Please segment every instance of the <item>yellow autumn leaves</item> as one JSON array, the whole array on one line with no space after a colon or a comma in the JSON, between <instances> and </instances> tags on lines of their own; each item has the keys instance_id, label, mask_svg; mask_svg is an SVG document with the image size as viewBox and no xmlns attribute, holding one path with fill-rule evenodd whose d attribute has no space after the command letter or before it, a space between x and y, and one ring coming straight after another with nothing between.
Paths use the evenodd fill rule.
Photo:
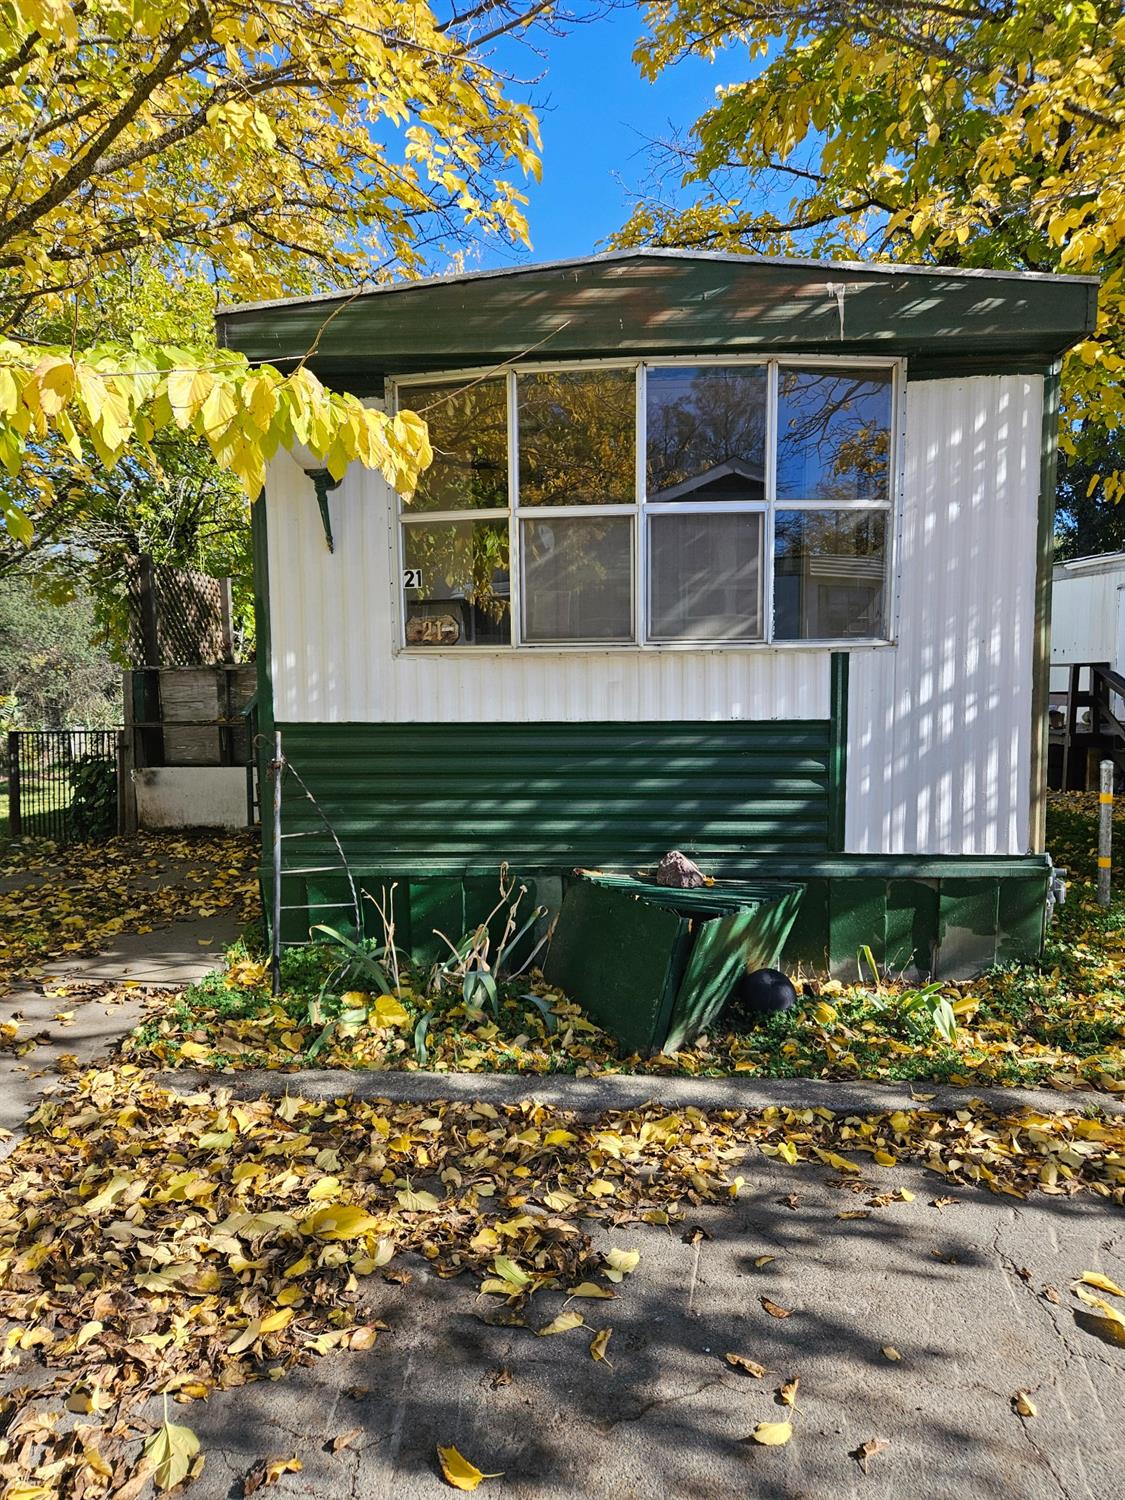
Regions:
<instances>
[{"instance_id":1,"label":"yellow autumn leaves","mask_svg":"<svg viewBox=\"0 0 1125 1500\"><path fill-rule=\"evenodd\" d=\"M75 302L95 306L109 279L146 256L173 280L200 257L229 303L345 287L424 269L421 225L526 240L523 195L506 173L537 174L538 131L531 109L507 96L505 80L478 51L474 17L439 17L425 0L338 0L329 7L261 0L249 11L158 0L54 6L38 1L8 8L0 35L0 103L7 147L0 157L2 291L15 320L13 336L0 341L0 462L12 476L41 445L113 466L129 449L147 458L152 438L173 428L190 433L255 497L277 446L306 444L337 477L349 461L378 469L407 495L430 458L424 422L408 413L390 417L323 387L304 361L281 372L215 347L102 343L81 352L42 337L53 319L69 328ZM31 524L11 486L0 501L0 517L14 537L28 541ZM490 34L533 23L539 7L507 13ZM317 327L309 329L308 355L318 343Z\"/></svg>"},{"instance_id":2,"label":"yellow autumn leaves","mask_svg":"<svg viewBox=\"0 0 1125 1500\"><path fill-rule=\"evenodd\" d=\"M0 993L14 982L34 982L52 961L101 950L124 932L145 932L172 921L234 913L240 920L249 921L259 913L254 842L245 834L187 839L172 835L146 834L132 839L63 848L29 842L4 851L8 888L0 893ZM167 878L156 883L151 879L154 870L167 870Z\"/></svg>"},{"instance_id":3,"label":"yellow autumn leaves","mask_svg":"<svg viewBox=\"0 0 1125 1500\"><path fill-rule=\"evenodd\" d=\"M338 479L352 461L381 470L389 483L408 497L432 457L424 422L408 411L391 416L367 406L353 395L332 393L304 366L286 375L268 366L251 367L241 355L223 349L206 355L206 363L185 364L187 354L143 347L105 348L79 355L63 348L30 350L11 340L0 340L0 461L12 475L18 474L26 447L55 434L79 461L88 443L105 466L112 467L132 445L146 451L157 433L172 426L205 442L216 462L236 475L250 498L256 498L264 482L266 463L280 447L306 444ZM8 529L21 540L31 541L30 524L17 509L8 517Z\"/></svg>"},{"instance_id":4,"label":"yellow autumn leaves","mask_svg":"<svg viewBox=\"0 0 1125 1500\"><path fill-rule=\"evenodd\" d=\"M759 1422L752 1430L750 1436L753 1442L765 1446L781 1446L787 1443L792 1436L793 1428L789 1421Z\"/></svg>"},{"instance_id":5,"label":"yellow autumn leaves","mask_svg":"<svg viewBox=\"0 0 1125 1500\"><path fill-rule=\"evenodd\" d=\"M485 1474L466 1458L453 1446L443 1447L439 1445L437 1449L438 1458L442 1473L448 1483L455 1488L468 1491L475 1490L484 1479L500 1477L500 1474Z\"/></svg>"},{"instance_id":6,"label":"yellow autumn leaves","mask_svg":"<svg viewBox=\"0 0 1125 1500\"><path fill-rule=\"evenodd\" d=\"M785 1030L748 1025L715 1034L674 1055L621 1057L613 1038L589 1021L569 999L534 978L526 990L500 993L496 1013L457 1003L435 1004L407 972L399 995L352 992L341 998L341 1017L327 1036L308 1019L308 994L296 988L275 1001L269 996L264 961L236 950L224 979L233 1004L211 988L126 1043L132 1056L156 1066L218 1062L225 1069L263 1066L288 1070L313 1062L316 1067L541 1073L664 1072L690 1075L807 1076L842 1078L938 1078L959 1085L1016 1083L1111 1094L1125 1093L1125 987L1119 981L1125 952L1125 929L1102 920L1087 927L1079 887L1051 938L1058 955L1041 969L1032 964L1004 969L943 989L958 1024L952 1043L927 1024L908 986L883 979L875 987L813 979ZM782 1141L773 1148L789 1166L796 1162L793 1143ZM415 1046L415 1027L426 1018L425 1046ZM893 1146L876 1162L893 1165ZM1071 799L1056 799L1067 818ZM258 992L256 1006L245 991Z\"/></svg>"},{"instance_id":7,"label":"yellow autumn leaves","mask_svg":"<svg viewBox=\"0 0 1125 1500\"><path fill-rule=\"evenodd\" d=\"M1096 1295L1086 1288L1093 1287L1115 1298L1125 1299L1125 1291L1114 1281L1100 1272L1084 1271L1072 1289L1079 1300L1094 1310L1093 1314L1084 1314L1085 1326L1105 1342L1125 1347L1125 1304L1119 1305Z\"/></svg>"},{"instance_id":8,"label":"yellow autumn leaves","mask_svg":"<svg viewBox=\"0 0 1125 1500\"><path fill-rule=\"evenodd\" d=\"M351 1289L413 1250L444 1276L470 1271L483 1294L481 1315L527 1337L570 1341L581 1358L606 1367L612 1360L612 1318L601 1317L641 1260L620 1229L629 1222L666 1226L681 1220L686 1204L729 1202L733 1171L757 1145L793 1143L799 1167L847 1163L870 1211L908 1212L913 1194L863 1183L862 1171L887 1144L899 1162L913 1161L954 1182L978 1181L998 1192L1083 1191L1125 1200L1125 1121L975 1108L951 1114L920 1108L863 1116L783 1109L717 1115L650 1108L583 1121L537 1105L382 1105L356 1100L232 1100L204 1093L178 1097L125 1067L75 1075L64 1094L43 1104L27 1137L0 1166L8 1217L0 1222L0 1313L11 1325L0 1366L33 1349L53 1381L34 1398L76 1411L129 1413L134 1391L114 1353L126 1340L133 1364L160 1370L171 1400L187 1405L224 1386L340 1349L368 1349L380 1335L378 1322L357 1322ZM1125 1324L1113 1311L1121 1291L1107 1274L1091 1269L1075 1284L1075 1297L1098 1336L1114 1342ZM168 1472L197 1461L186 1439L165 1433L151 1449ZM757 1446L780 1446L793 1417L761 1423L750 1436ZM762 1380L766 1370L747 1353L726 1354L729 1369ZM762 1316L785 1321L795 1309L763 1297ZM797 1379L789 1376L777 1390L782 1407L796 1407ZM122 1453L106 1441L100 1457L118 1472ZM590 1231L612 1225L612 1238L595 1249ZM451 1468L468 1486L474 1475L450 1458ZM44 1465L66 1456L47 1444ZM90 1268L76 1284L72 1268Z\"/></svg>"},{"instance_id":9,"label":"yellow autumn leaves","mask_svg":"<svg viewBox=\"0 0 1125 1500\"><path fill-rule=\"evenodd\" d=\"M1125 278L1125 159L1120 148L1125 125L1125 22L1118 4L959 7L919 0L912 7L881 6L878 23L866 28L841 27L834 11L807 12L797 3L723 5L673 2L650 7L636 59L650 79L690 54L711 59L726 45L762 62L719 94L689 131L674 170L697 187L684 207L659 190L639 201L613 243L687 245L858 260L876 252L886 260L1095 274L1101 277L1098 333L1066 359L1061 442L1069 447L1085 426L1113 436L1125 411ZM779 210L764 187L791 172L795 196ZM1125 473L1105 485L1110 500L1125 492Z\"/></svg>"}]
</instances>

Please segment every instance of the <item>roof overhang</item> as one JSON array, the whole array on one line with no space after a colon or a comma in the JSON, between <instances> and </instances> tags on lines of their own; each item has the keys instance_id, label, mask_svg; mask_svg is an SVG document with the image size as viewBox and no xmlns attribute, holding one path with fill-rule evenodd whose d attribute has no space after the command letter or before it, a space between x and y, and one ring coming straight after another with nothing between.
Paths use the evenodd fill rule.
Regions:
<instances>
[{"instance_id":1,"label":"roof overhang","mask_svg":"<svg viewBox=\"0 0 1125 1500\"><path fill-rule=\"evenodd\" d=\"M1053 574L1055 581L1069 578L1073 579L1106 574L1125 572L1125 553L1116 552L1090 555L1055 564Z\"/></svg>"},{"instance_id":2,"label":"roof overhang","mask_svg":"<svg viewBox=\"0 0 1125 1500\"><path fill-rule=\"evenodd\" d=\"M220 343L283 369L315 351L309 363L326 382L364 392L377 391L387 377L512 362L632 356L801 352L905 356L933 373L1045 366L1095 327L1097 278L1039 274L787 259L669 250L628 250L574 260L390 284L353 294L298 298L226 308L217 314Z\"/></svg>"}]
</instances>

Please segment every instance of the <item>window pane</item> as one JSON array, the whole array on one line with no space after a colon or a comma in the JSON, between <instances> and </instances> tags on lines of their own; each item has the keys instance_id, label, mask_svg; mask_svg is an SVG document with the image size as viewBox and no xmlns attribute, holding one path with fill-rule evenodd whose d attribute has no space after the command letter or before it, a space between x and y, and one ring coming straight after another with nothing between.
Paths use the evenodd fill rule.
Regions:
<instances>
[{"instance_id":1,"label":"window pane","mask_svg":"<svg viewBox=\"0 0 1125 1500\"><path fill-rule=\"evenodd\" d=\"M508 459L506 382L502 379L491 379L471 385L463 381L400 388L399 406L422 414L427 422L435 460L422 475L416 493L406 509L411 513L446 510L504 508L508 506Z\"/></svg>"},{"instance_id":2,"label":"window pane","mask_svg":"<svg viewBox=\"0 0 1125 1500\"><path fill-rule=\"evenodd\" d=\"M756 640L762 638L761 595L762 514L720 512L654 515L649 520L651 637L656 640Z\"/></svg>"},{"instance_id":3,"label":"window pane","mask_svg":"<svg viewBox=\"0 0 1125 1500\"><path fill-rule=\"evenodd\" d=\"M509 539L507 522L495 520L403 525L405 636L408 646L510 645L510 610Z\"/></svg>"},{"instance_id":4,"label":"window pane","mask_svg":"<svg viewBox=\"0 0 1125 1500\"><path fill-rule=\"evenodd\" d=\"M548 372L518 377L519 426L519 504L529 506L633 503L635 496L635 372L631 370Z\"/></svg>"},{"instance_id":5,"label":"window pane","mask_svg":"<svg viewBox=\"0 0 1125 1500\"><path fill-rule=\"evenodd\" d=\"M891 418L891 371L831 372L782 368L779 372L777 495L780 500L881 500L887 498Z\"/></svg>"},{"instance_id":6,"label":"window pane","mask_svg":"<svg viewBox=\"0 0 1125 1500\"><path fill-rule=\"evenodd\" d=\"M588 519L539 517L522 521L521 550L524 591L524 638L529 641L624 641L633 639L631 588L632 562L632 520L628 517L592 517Z\"/></svg>"},{"instance_id":7,"label":"window pane","mask_svg":"<svg viewBox=\"0 0 1125 1500\"><path fill-rule=\"evenodd\" d=\"M647 372L647 492L650 503L683 500L762 500L764 495L767 377L765 367L655 367Z\"/></svg>"},{"instance_id":8,"label":"window pane","mask_svg":"<svg viewBox=\"0 0 1125 1500\"><path fill-rule=\"evenodd\" d=\"M883 604L886 550L887 512L781 511L776 515L774 577L775 639L799 639L886 638Z\"/></svg>"}]
</instances>

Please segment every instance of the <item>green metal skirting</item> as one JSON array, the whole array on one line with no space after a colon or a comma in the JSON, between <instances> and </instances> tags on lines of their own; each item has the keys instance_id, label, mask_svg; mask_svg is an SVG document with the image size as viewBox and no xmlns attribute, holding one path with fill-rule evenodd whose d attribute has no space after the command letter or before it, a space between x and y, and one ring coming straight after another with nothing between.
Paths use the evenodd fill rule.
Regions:
<instances>
[{"instance_id":1,"label":"green metal skirting","mask_svg":"<svg viewBox=\"0 0 1125 1500\"><path fill-rule=\"evenodd\" d=\"M575 866L627 869L651 865L671 847L681 847L711 874L728 879L777 879L803 882L805 893L783 952L783 966L854 978L858 949L868 946L879 964L894 973L967 977L997 962L1035 957L1041 949L1048 863L1045 857L857 856L836 852L842 829L843 756L829 720L744 724L290 724L281 726L285 754L301 774L339 838L355 880L377 895L394 881L398 942L428 963L446 949L435 929L454 940L481 921L496 902L499 864L505 860L530 883L529 901L557 910ZM283 879L284 941L305 941L312 921L339 922L349 901L346 880L331 869L314 875L289 874ZM283 803L283 829L311 836L285 841L287 866L341 866L313 806L297 788ZM833 692L841 717L846 710L846 679L837 672Z\"/></svg>"},{"instance_id":2,"label":"green metal skirting","mask_svg":"<svg viewBox=\"0 0 1125 1500\"><path fill-rule=\"evenodd\" d=\"M867 946L882 969L912 978L933 973L945 978L969 978L994 964L1035 959L1042 946L1048 864L1040 857L1004 860L962 859L895 861L875 857L840 867L840 861L796 859L737 873L795 880L805 885L799 909L782 951L781 968L855 979L859 948ZM483 920L497 901L497 868L458 873L421 875L407 865L391 869L352 868L357 884L381 898L393 883L398 943L421 962L430 963L448 949L435 930L454 940ZM348 892L343 877L288 877L282 888L286 906L309 905L309 914L290 912L282 935L288 943L307 940L309 922L339 923ZM559 868L528 874L528 905L540 903L557 912L571 871ZM379 935L378 918L370 902L363 902L369 935Z\"/></svg>"},{"instance_id":3,"label":"green metal skirting","mask_svg":"<svg viewBox=\"0 0 1125 1500\"><path fill-rule=\"evenodd\" d=\"M874 868L845 876L814 876L806 881L805 897L785 950L786 962L813 971L827 970L844 979L859 977L858 950L868 947L880 968L894 975L969 978L996 964L1035 959L1041 952L1049 868L1043 857L1010 862L1005 873L991 873L988 860L948 860L941 874L925 874L926 864L920 861L917 875L907 869L888 877Z\"/></svg>"},{"instance_id":4,"label":"green metal skirting","mask_svg":"<svg viewBox=\"0 0 1125 1500\"><path fill-rule=\"evenodd\" d=\"M775 965L799 906L803 888L791 882L720 881L705 889L673 890L624 876L591 874L570 883L543 968L546 980L564 991L631 1051L679 1050L712 1026L744 973Z\"/></svg>"}]
</instances>

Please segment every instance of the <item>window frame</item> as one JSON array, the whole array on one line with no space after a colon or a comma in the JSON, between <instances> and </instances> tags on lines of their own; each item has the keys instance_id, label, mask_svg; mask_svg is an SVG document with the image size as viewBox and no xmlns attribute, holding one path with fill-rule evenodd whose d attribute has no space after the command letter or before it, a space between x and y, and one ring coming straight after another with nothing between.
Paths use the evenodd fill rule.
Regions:
<instances>
[{"instance_id":1,"label":"window frame","mask_svg":"<svg viewBox=\"0 0 1125 1500\"><path fill-rule=\"evenodd\" d=\"M409 406L408 391L419 386L498 379L506 381L508 507L412 512L397 491L388 509L395 652L415 658L552 653L617 654L623 652L807 651L874 650L895 646L898 630L898 560L905 468L906 359L894 356L776 355L705 354L661 357L534 361L427 372L388 379L385 388L385 408L392 413ZM647 495L647 373L651 368L764 367L767 373L765 495L763 501L700 501L651 503ZM518 376L525 374L630 369L634 375L635 499L628 504L519 506ZM777 501L779 370L792 368L887 371L891 373L891 418L887 499L843 502L833 500ZM649 635L651 576L649 562L649 518L656 514L733 512L763 513L763 550L759 580L763 630L761 639L658 639ZM883 511L888 517L882 604L886 633L882 636L774 640L775 517L778 511ZM635 638L625 641L526 641L523 637L524 594L521 551L521 519L547 515L561 519L621 515L632 517L631 618ZM408 525L508 519L510 643L504 645L413 646L405 640L404 537Z\"/></svg>"}]
</instances>

